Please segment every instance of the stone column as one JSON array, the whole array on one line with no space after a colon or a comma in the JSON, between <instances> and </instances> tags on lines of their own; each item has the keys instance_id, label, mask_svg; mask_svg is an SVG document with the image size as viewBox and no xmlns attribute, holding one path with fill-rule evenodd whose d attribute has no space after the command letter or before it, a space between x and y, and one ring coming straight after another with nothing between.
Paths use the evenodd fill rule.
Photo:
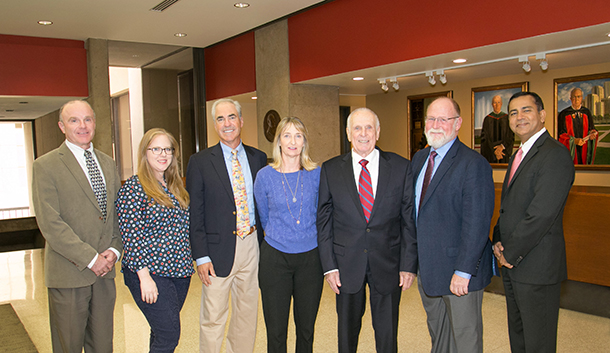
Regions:
<instances>
[{"instance_id":1,"label":"stone column","mask_svg":"<svg viewBox=\"0 0 610 353\"><path fill-rule=\"evenodd\" d=\"M108 44L106 39L93 39L91 38L86 40L88 75L89 98L87 100L92 107L96 114L96 133L93 142L96 148L113 157L113 152L114 130L111 117L109 78Z\"/></svg>"},{"instance_id":2,"label":"stone column","mask_svg":"<svg viewBox=\"0 0 610 353\"><path fill-rule=\"evenodd\" d=\"M256 30L255 36L257 102L258 140L259 148L267 153L270 158L272 154L272 143L267 140L264 133L264 116L271 109L278 111L280 117L295 116L301 119L308 128L310 136L310 150L313 160L320 163L340 153L340 135L339 92L338 87L332 86L290 84L288 29L287 20L282 20Z\"/></svg>"}]
</instances>

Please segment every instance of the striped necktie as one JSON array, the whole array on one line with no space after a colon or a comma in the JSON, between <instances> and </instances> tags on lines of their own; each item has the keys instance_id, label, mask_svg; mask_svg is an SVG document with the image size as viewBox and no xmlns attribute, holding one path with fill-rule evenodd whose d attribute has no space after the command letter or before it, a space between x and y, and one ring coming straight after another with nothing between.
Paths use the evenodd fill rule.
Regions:
<instances>
[{"instance_id":1,"label":"striped necktie","mask_svg":"<svg viewBox=\"0 0 610 353\"><path fill-rule=\"evenodd\" d=\"M370 173L366 166L370 162L363 158L359 163L362 167L359 179L359 185L358 189L361 203L365 218L368 224L374 203L374 199L372 186L371 177Z\"/></svg>"}]
</instances>

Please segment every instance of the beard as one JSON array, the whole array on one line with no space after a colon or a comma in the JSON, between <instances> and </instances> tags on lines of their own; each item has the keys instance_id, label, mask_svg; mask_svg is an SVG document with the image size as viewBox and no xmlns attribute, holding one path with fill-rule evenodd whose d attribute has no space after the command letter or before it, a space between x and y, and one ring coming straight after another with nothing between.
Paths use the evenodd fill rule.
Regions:
<instances>
[{"instance_id":1,"label":"beard","mask_svg":"<svg viewBox=\"0 0 610 353\"><path fill-rule=\"evenodd\" d=\"M425 134L427 139L428 144L435 149L437 149L443 146L454 138L453 134L449 135L443 130L439 128L439 129L430 128L429 130L425 130Z\"/></svg>"}]
</instances>

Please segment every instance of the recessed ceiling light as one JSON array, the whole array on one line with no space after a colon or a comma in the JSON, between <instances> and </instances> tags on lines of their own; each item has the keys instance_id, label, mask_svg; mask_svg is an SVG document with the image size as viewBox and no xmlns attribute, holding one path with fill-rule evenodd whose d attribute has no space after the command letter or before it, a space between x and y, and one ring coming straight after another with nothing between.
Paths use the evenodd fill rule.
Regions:
<instances>
[{"instance_id":1,"label":"recessed ceiling light","mask_svg":"<svg viewBox=\"0 0 610 353\"><path fill-rule=\"evenodd\" d=\"M19 102L19 104L28 104L28 102L26 101L23 101Z\"/></svg>"},{"instance_id":2,"label":"recessed ceiling light","mask_svg":"<svg viewBox=\"0 0 610 353\"><path fill-rule=\"evenodd\" d=\"M356 81L360 81L364 80L364 77L353 77L353 80Z\"/></svg>"},{"instance_id":3,"label":"recessed ceiling light","mask_svg":"<svg viewBox=\"0 0 610 353\"><path fill-rule=\"evenodd\" d=\"M51 21L45 20L41 20L37 22L39 25L48 26L53 24L53 22Z\"/></svg>"},{"instance_id":4,"label":"recessed ceiling light","mask_svg":"<svg viewBox=\"0 0 610 353\"><path fill-rule=\"evenodd\" d=\"M610 37L610 33L608 33L607 36Z\"/></svg>"},{"instance_id":5,"label":"recessed ceiling light","mask_svg":"<svg viewBox=\"0 0 610 353\"><path fill-rule=\"evenodd\" d=\"M465 63L467 60L463 58L459 58L454 60L453 59L453 63L457 63L455 64L461 63Z\"/></svg>"},{"instance_id":6,"label":"recessed ceiling light","mask_svg":"<svg viewBox=\"0 0 610 353\"><path fill-rule=\"evenodd\" d=\"M256 100L257 98L257 96L255 96L251 97L252 100Z\"/></svg>"},{"instance_id":7,"label":"recessed ceiling light","mask_svg":"<svg viewBox=\"0 0 610 353\"><path fill-rule=\"evenodd\" d=\"M250 4L248 3L239 2L234 4L234 7L239 8L246 8L250 6Z\"/></svg>"},{"instance_id":8,"label":"recessed ceiling light","mask_svg":"<svg viewBox=\"0 0 610 353\"><path fill-rule=\"evenodd\" d=\"M185 33L175 33L174 36L177 37L185 37L188 35Z\"/></svg>"},{"instance_id":9,"label":"recessed ceiling light","mask_svg":"<svg viewBox=\"0 0 610 353\"><path fill-rule=\"evenodd\" d=\"M134 58L138 58L140 56L136 54L135 54L131 56Z\"/></svg>"}]
</instances>

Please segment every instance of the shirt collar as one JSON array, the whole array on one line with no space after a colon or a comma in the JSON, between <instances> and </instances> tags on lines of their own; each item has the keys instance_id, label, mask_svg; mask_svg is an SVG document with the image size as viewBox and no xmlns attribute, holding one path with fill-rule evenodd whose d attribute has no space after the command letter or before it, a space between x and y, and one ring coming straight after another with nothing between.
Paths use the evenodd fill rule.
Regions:
<instances>
[{"instance_id":1,"label":"shirt collar","mask_svg":"<svg viewBox=\"0 0 610 353\"><path fill-rule=\"evenodd\" d=\"M531 137L524 143L522 142L520 146L522 150L523 155L527 154L527 153L533 146L533 145L543 133L547 131L544 127Z\"/></svg>"},{"instance_id":2,"label":"shirt collar","mask_svg":"<svg viewBox=\"0 0 610 353\"><path fill-rule=\"evenodd\" d=\"M431 151L436 151L438 155L440 155L441 158L445 158L444 157L455 142L457 138L456 136L455 138L442 146L440 148L436 149L432 147L431 146Z\"/></svg>"},{"instance_id":3,"label":"shirt collar","mask_svg":"<svg viewBox=\"0 0 610 353\"><path fill-rule=\"evenodd\" d=\"M221 142L220 141L220 145L223 152L223 155L227 158L231 156L232 156L232 151L233 149ZM240 142L236 149L238 155L239 155L246 152L243 146L243 142L241 140Z\"/></svg>"},{"instance_id":4,"label":"shirt collar","mask_svg":"<svg viewBox=\"0 0 610 353\"><path fill-rule=\"evenodd\" d=\"M365 159L370 163L377 159L378 159L379 154L379 150L375 147L371 153L370 153L365 157L364 158L353 150L354 149L351 150L353 162L354 161L358 164L360 160Z\"/></svg>"},{"instance_id":5,"label":"shirt collar","mask_svg":"<svg viewBox=\"0 0 610 353\"><path fill-rule=\"evenodd\" d=\"M84 154L85 149L73 143L72 143L66 139L65 141L66 145L72 152L72 153L81 155ZM93 147L93 142L90 142L90 145L88 149L87 147L87 150L93 153L94 148Z\"/></svg>"}]
</instances>

